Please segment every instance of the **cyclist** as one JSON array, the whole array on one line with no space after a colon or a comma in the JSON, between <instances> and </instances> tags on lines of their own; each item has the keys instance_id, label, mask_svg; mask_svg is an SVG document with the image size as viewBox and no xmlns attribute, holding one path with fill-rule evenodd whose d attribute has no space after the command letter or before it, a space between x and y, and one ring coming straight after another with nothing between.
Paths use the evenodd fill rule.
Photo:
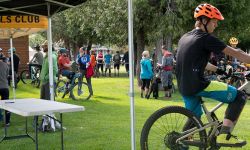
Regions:
<instances>
[{"instance_id":1,"label":"cyclist","mask_svg":"<svg viewBox=\"0 0 250 150\"><path fill-rule=\"evenodd\" d=\"M72 70L71 72L71 63L69 58L67 54L67 49L65 48L60 48L59 51L60 55L58 60L58 64L60 72L62 76L66 76L70 81L72 80L75 74Z\"/></svg>"},{"instance_id":2,"label":"cyclist","mask_svg":"<svg viewBox=\"0 0 250 150\"><path fill-rule=\"evenodd\" d=\"M33 57L30 61L29 64L29 66L30 76L32 72L31 71L31 67L36 67L40 69L41 71L43 60L43 53L42 53L39 45L38 44L34 47L37 52L35 53Z\"/></svg>"},{"instance_id":3,"label":"cyclist","mask_svg":"<svg viewBox=\"0 0 250 150\"><path fill-rule=\"evenodd\" d=\"M209 57L212 51L217 54L221 52L227 55L234 57L243 62L250 63L250 56L242 51L226 45L220 40L216 37L212 35L213 32L218 25L218 21L224 20L224 18L218 9L210 4L205 3L199 5L195 10L194 14L194 18L196 19L195 25L195 29L183 35L179 41L178 45L176 73L177 77L178 87L181 94L183 98L185 103L185 107L193 112L197 117L201 117L202 111L200 97L206 97L214 99L221 102L228 103L228 105L220 132L217 138L217 142L222 145L224 144L229 145L233 145L237 144L242 146L246 144L246 141L239 140L230 135L235 125L246 102L246 96L243 91L238 91L236 88L221 82L215 81L208 81L204 76L204 70L207 69L215 72L218 74L222 74L225 72L208 62Z\"/></svg>"}]
</instances>

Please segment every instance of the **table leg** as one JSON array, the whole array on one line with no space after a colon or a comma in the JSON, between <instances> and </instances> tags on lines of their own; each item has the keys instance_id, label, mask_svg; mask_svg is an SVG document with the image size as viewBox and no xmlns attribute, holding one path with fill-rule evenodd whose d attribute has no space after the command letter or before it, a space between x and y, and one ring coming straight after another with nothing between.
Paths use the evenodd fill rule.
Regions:
<instances>
[{"instance_id":1,"label":"table leg","mask_svg":"<svg viewBox=\"0 0 250 150\"><path fill-rule=\"evenodd\" d=\"M3 116L4 122L4 137L7 137L7 128L6 121L7 111L4 110L4 118Z\"/></svg>"},{"instance_id":2,"label":"table leg","mask_svg":"<svg viewBox=\"0 0 250 150\"><path fill-rule=\"evenodd\" d=\"M35 116L35 140L36 150L38 150L38 129L37 125L38 121L38 116Z\"/></svg>"},{"instance_id":3,"label":"table leg","mask_svg":"<svg viewBox=\"0 0 250 150\"><path fill-rule=\"evenodd\" d=\"M28 123L27 118L27 117L25 117L26 121L25 119L25 128L26 134L28 134L28 130L27 123L28 125L27 121Z\"/></svg>"},{"instance_id":4,"label":"table leg","mask_svg":"<svg viewBox=\"0 0 250 150\"><path fill-rule=\"evenodd\" d=\"M64 150L64 146L63 135L63 126L62 113L60 113L60 117L61 127L61 144L62 150Z\"/></svg>"}]
</instances>

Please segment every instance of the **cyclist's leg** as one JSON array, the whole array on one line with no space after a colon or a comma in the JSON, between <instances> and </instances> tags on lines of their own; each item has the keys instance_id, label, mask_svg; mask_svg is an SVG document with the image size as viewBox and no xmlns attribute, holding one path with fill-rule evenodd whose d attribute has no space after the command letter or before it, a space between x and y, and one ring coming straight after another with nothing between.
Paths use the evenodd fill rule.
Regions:
<instances>
[{"instance_id":1,"label":"cyclist's leg","mask_svg":"<svg viewBox=\"0 0 250 150\"><path fill-rule=\"evenodd\" d=\"M241 113L246 102L246 98L245 94L241 91L237 91L237 89L236 88L221 82L216 81L212 81L208 87L203 91L198 94L197 95L214 99L224 103L228 103L229 104L225 113L225 118L223 122L223 124L220 131L221 137L225 138L223 142L223 143L236 144L243 144L246 142L244 141L239 141L241 140L235 141L229 141L230 138L226 138L229 140L225 141L226 137L230 137L232 131ZM219 140L218 143L220 143Z\"/></svg>"},{"instance_id":2,"label":"cyclist's leg","mask_svg":"<svg viewBox=\"0 0 250 150\"><path fill-rule=\"evenodd\" d=\"M201 103L200 98L200 96L182 96L185 104L185 108L189 110L194 113L197 118L200 118L203 112L202 111Z\"/></svg>"}]
</instances>

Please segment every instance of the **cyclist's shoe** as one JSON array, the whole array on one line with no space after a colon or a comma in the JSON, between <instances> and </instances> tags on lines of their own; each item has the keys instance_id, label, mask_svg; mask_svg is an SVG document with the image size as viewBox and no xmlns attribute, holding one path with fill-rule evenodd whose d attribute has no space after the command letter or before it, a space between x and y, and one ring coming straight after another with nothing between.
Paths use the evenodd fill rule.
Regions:
<instances>
[{"instance_id":1,"label":"cyclist's shoe","mask_svg":"<svg viewBox=\"0 0 250 150\"><path fill-rule=\"evenodd\" d=\"M79 97L82 93L83 95L83 91L79 89L78 91L78 95Z\"/></svg>"},{"instance_id":2,"label":"cyclist's shoe","mask_svg":"<svg viewBox=\"0 0 250 150\"><path fill-rule=\"evenodd\" d=\"M226 147L241 147L247 144L245 140L242 140L231 134L221 134L217 136L217 143L219 146Z\"/></svg>"}]
</instances>

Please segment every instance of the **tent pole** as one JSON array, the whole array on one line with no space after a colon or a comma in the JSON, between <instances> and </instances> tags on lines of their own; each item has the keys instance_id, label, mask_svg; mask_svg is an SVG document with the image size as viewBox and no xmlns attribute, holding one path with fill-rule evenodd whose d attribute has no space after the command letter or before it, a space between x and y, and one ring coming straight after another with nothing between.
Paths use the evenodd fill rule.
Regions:
<instances>
[{"instance_id":1,"label":"tent pole","mask_svg":"<svg viewBox=\"0 0 250 150\"><path fill-rule=\"evenodd\" d=\"M12 73L11 71L12 75L12 83L9 84L12 84L13 92L13 99L15 100L16 99L15 88L15 81L14 74L15 76L14 70L14 66L13 51L13 44L12 35L10 38L10 42L11 56L11 69Z\"/></svg>"},{"instance_id":2,"label":"tent pole","mask_svg":"<svg viewBox=\"0 0 250 150\"><path fill-rule=\"evenodd\" d=\"M48 53L49 69L49 79L50 95L50 100L54 101L54 88L53 73L53 66L52 51L52 35L51 22L50 9L50 5L51 4L47 3L48 15L48 28L47 32L48 46Z\"/></svg>"},{"instance_id":3,"label":"tent pole","mask_svg":"<svg viewBox=\"0 0 250 150\"><path fill-rule=\"evenodd\" d=\"M129 34L128 32L129 46L129 69L130 87L129 93L130 99L130 106L131 130L131 150L135 150L136 149L135 138L135 114L134 97L134 60L134 55L133 38L133 13L132 0L128 0L128 26Z\"/></svg>"}]
</instances>

